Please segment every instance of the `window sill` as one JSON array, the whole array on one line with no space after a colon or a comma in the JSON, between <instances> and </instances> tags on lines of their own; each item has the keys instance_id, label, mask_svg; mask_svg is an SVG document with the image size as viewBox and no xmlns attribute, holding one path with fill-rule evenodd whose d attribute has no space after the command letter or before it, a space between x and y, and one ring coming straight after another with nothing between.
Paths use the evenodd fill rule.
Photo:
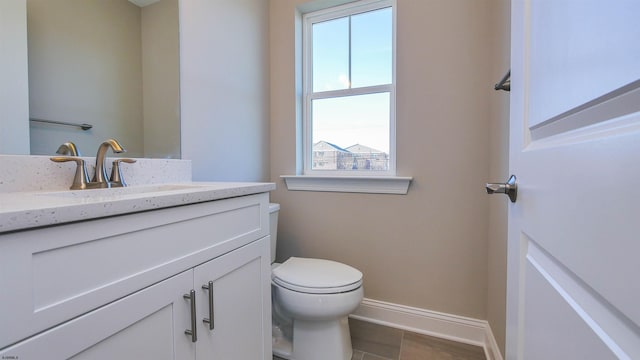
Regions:
<instances>
[{"instance_id":1,"label":"window sill","mask_svg":"<svg viewBox=\"0 0 640 360\"><path fill-rule=\"evenodd\" d=\"M343 192L354 193L398 194L404 195L407 194L409 185L413 177L381 176L321 176L299 175L282 175L288 190L293 191Z\"/></svg>"}]
</instances>

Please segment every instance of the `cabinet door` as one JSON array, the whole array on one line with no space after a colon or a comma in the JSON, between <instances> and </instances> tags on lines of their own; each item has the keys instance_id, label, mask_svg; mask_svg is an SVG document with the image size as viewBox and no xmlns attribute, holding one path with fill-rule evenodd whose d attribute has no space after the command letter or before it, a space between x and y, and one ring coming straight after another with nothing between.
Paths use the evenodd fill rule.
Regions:
<instances>
[{"instance_id":1,"label":"cabinet door","mask_svg":"<svg viewBox=\"0 0 640 360\"><path fill-rule=\"evenodd\" d=\"M271 359L271 316L270 279L270 241L268 236L210 261L194 269L194 287L201 290L197 299L197 311L199 327L196 348L197 359ZM202 319L209 318L209 291L212 291L213 329ZM208 287L210 281L213 285L211 290L203 289L203 285Z\"/></svg>"},{"instance_id":2,"label":"cabinet door","mask_svg":"<svg viewBox=\"0 0 640 360\"><path fill-rule=\"evenodd\" d=\"M1 358L32 359L146 359L152 360L169 359L183 360L195 358L195 348L184 331L190 328L190 303L182 297L191 290L193 282L193 271L189 270L95 310L63 324L4 349L0 353Z\"/></svg>"}]
</instances>

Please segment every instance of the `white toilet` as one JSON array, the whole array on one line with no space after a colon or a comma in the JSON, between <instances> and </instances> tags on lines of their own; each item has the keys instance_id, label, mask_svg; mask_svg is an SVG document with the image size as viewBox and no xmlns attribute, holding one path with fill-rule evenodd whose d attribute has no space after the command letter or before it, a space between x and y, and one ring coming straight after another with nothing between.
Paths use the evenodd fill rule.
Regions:
<instances>
[{"instance_id":1,"label":"white toilet","mask_svg":"<svg viewBox=\"0 0 640 360\"><path fill-rule=\"evenodd\" d=\"M279 204L270 204L272 283L273 354L284 359L307 360L349 360L353 356L347 316L356 309L363 298L362 273L353 267L337 262L328 260L292 257L281 264L274 264L277 236L277 223Z\"/></svg>"}]
</instances>

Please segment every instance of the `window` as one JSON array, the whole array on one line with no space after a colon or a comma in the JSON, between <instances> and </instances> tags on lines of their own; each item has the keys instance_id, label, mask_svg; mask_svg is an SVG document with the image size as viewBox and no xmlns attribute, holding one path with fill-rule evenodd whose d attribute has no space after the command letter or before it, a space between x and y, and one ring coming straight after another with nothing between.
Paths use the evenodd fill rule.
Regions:
<instances>
[{"instance_id":1,"label":"window","mask_svg":"<svg viewBox=\"0 0 640 360\"><path fill-rule=\"evenodd\" d=\"M363 0L336 7L304 14L302 18L302 72L301 76L303 85L302 143L298 154L302 153L303 165L302 174L282 175L288 190L364 193L407 194L412 177L396 177L395 131L395 27L394 0Z\"/></svg>"},{"instance_id":2,"label":"window","mask_svg":"<svg viewBox=\"0 0 640 360\"><path fill-rule=\"evenodd\" d=\"M303 119L304 129L303 151L305 175L360 175L364 176L395 175L394 44L394 14L391 0L366 0L306 14L303 18L303 69L304 105Z\"/></svg>"}]
</instances>

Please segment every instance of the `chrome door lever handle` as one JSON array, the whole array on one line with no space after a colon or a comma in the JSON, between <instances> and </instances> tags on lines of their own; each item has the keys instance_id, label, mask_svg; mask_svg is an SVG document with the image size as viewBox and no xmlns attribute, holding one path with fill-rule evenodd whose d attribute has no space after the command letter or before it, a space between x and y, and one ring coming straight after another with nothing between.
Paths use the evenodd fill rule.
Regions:
<instances>
[{"instance_id":1,"label":"chrome door lever handle","mask_svg":"<svg viewBox=\"0 0 640 360\"><path fill-rule=\"evenodd\" d=\"M516 176L512 174L509 179L506 183L487 183L486 188L487 194L502 193L506 194L513 203L515 203L517 198L517 191Z\"/></svg>"}]
</instances>

